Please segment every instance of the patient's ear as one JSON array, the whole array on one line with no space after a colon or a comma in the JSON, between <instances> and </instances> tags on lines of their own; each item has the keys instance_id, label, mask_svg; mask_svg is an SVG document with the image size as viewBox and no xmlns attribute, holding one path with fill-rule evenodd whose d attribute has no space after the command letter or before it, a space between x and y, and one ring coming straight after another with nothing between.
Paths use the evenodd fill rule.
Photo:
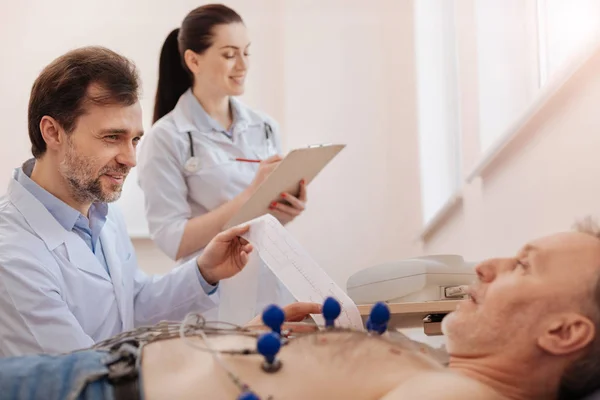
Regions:
<instances>
[{"instance_id":1,"label":"patient's ear","mask_svg":"<svg viewBox=\"0 0 600 400\"><path fill-rule=\"evenodd\" d=\"M581 315L574 313L565 313L557 316L552 319L538 338L537 342L539 346L547 352L554 355L567 355L578 351L586 347L594 338L596 333L594 324L587 318Z\"/></svg>"}]
</instances>

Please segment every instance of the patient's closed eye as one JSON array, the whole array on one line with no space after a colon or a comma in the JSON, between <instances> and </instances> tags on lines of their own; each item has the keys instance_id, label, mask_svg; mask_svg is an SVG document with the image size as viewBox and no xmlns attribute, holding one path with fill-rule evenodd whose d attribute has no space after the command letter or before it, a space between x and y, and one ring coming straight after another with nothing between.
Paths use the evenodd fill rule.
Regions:
<instances>
[{"instance_id":1,"label":"patient's closed eye","mask_svg":"<svg viewBox=\"0 0 600 400\"><path fill-rule=\"evenodd\" d=\"M528 271L529 269L529 265L525 262L518 260L516 262L516 268L519 268L524 271Z\"/></svg>"}]
</instances>

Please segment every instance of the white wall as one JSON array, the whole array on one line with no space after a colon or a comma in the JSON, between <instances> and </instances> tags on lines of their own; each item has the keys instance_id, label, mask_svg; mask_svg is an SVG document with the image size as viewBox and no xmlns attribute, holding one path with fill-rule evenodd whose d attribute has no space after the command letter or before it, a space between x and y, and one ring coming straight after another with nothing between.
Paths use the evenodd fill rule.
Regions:
<instances>
[{"instance_id":1,"label":"white wall","mask_svg":"<svg viewBox=\"0 0 600 400\"><path fill-rule=\"evenodd\" d=\"M412 1L378 0L237 0L225 2L243 15L252 37L252 64L244 100L281 121L286 149L317 142L345 142L349 146L310 187L308 209L302 218L290 225L291 231L341 287L345 287L346 278L354 271L388 259L412 255L417 251L414 238L419 225L419 191L415 108L413 22ZM145 0L55 1L30 0L11 3L3 9L0 27L3 55L0 72L0 115L4 123L0 136L0 186L6 185L12 170L30 156L26 117L29 91L34 80L43 67L57 56L74 47L95 44L107 46L131 58L139 67L143 83L144 126L150 127L160 48L168 32L179 24L187 12L206 2ZM142 196L137 189L134 170L127 181L122 201L134 235L144 234L145 227L135 222L142 219ZM141 266L152 272L167 271L173 265L148 239L134 239Z\"/></svg>"},{"instance_id":2,"label":"white wall","mask_svg":"<svg viewBox=\"0 0 600 400\"><path fill-rule=\"evenodd\" d=\"M315 142L341 142L349 145L310 187L308 207L304 217L290 225L290 230L339 285L345 289L346 279L357 270L391 259L414 254L416 245L413 239L420 220L416 119L413 18L412 4L408 1L385 1L335 0L294 1L286 1L284 21L285 113L283 120L289 148Z\"/></svg>"},{"instance_id":3,"label":"white wall","mask_svg":"<svg viewBox=\"0 0 600 400\"><path fill-rule=\"evenodd\" d=\"M600 98L600 49L579 69L572 79L519 130L515 138L481 176L468 185L463 186L464 204L436 233L425 245L425 251L429 253L456 251L473 260L496 256L513 255L525 242L542 235L568 230L576 219L589 215L599 218L600 190L596 183L600 174L600 165L597 161L597 154L600 147L600 114L598 110Z\"/></svg>"}]
</instances>

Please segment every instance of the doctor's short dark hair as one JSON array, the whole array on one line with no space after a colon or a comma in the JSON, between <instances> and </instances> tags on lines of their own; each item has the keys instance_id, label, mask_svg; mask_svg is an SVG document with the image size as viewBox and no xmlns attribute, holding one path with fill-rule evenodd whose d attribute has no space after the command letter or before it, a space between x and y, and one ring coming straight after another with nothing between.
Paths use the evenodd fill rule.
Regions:
<instances>
[{"instance_id":1,"label":"doctor's short dark hair","mask_svg":"<svg viewBox=\"0 0 600 400\"><path fill-rule=\"evenodd\" d=\"M33 156L38 159L45 154L47 148L40 129L40 122L44 116L49 116L55 119L68 134L75 129L79 117L85 113L86 104L105 105L117 105L130 106L138 101L139 91L139 78L137 70L133 62L115 52L103 47L92 46L75 49L59 57L44 68L34 83L31 92L28 111L28 127ZM92 97L88 94L88 89L92 84L97 85L102 89L99 95Z\"/></svg>"}]
</instances>

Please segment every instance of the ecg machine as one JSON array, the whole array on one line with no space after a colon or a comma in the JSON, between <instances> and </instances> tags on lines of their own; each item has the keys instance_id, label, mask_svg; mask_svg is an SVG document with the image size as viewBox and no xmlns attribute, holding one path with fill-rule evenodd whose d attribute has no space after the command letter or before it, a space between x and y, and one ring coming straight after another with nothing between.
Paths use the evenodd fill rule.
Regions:
<instances>
[{"instance_id":1,"label":"ecg machine","mask_svg":"<svg viewBox=\"0 0 600 400\"><path fill-rule=\"evenodd\" d=\"M475 263L466 262L460 255L433 255L380 264L360 271L350 277L347 282L347 292L350 298L359 306L359 310L367 309L368 305L381 301L388 303L392 314L392 321L396 327L412 327L422 325L426 334L436 335L441 333L440 328L441 319L455 308L459 301L466 297L466 286L472 283L476 277L474 267Z\"/></svg>"}]
</instances>

